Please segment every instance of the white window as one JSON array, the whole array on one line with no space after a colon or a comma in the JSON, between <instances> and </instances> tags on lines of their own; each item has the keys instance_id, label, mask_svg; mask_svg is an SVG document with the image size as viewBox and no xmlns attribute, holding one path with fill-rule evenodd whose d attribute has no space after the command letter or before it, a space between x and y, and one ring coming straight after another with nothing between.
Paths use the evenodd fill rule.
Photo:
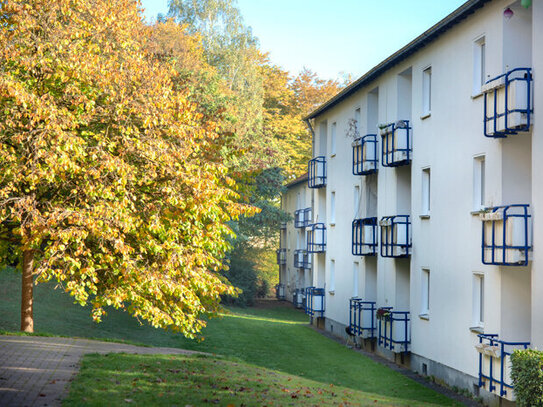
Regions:
<instances>
[{"instance_id":1,"label":"white window","mask_svg":"<svg viewBox=\"0 0 543 407\"><path fill-rule=\"evenodd\" d=\"M331 224L335 224L335 220L336 204L336 192L334 191L331 192L330 205L330 222Z\"/></svg>"},{"instance_id":2,"label":"white window","mask_svg":"<svg viewBox=\"0 0 543 407\"><path fill-rule=\"evenodd\" d=\"M331 127L331 154L332 156L336 154L336 138L337 128L337 124L338 123L334 122Z\"/></svg>"},{"instance_id":3,"label":"white window","mask_svg":"<svg viewBox=\"0 0 543 407\"><path fill-rule=\"evenodd\" d=\"M422 190L421 203L421 215L426 216L430 216L430 201L431 185L430 168L423 168L422 171L422 187L421 192Z\"/></svg>"},{"instance_id":4,"label":"white window","mask_svg":"<svg viewBox=\"0 0 543 407\"><path fill-rule=\"evenodd\" d=\"M360 186L356 185L358 186L354 186L354 219L356 219L359 217L360 209Z\"/></svg>"},{"instance_id":5,"label":"white window","mask_svg":"<svg viewBox=\"0 0 543 407\"><path fill-rule=\"evenodd\" d=\"M358 297L359 293L358 289L359 283L359 263L357 262L353 262L353 297Z\"/></svg>"},{"instance_id":6,"label":"white window","mask_svg":"<svg viewBox=\"0 0 543 407\"><path fill-rule=\"evenodd\" d=\"M485 157L486 156L482 155L474 158L473 173L473 211L479 211L485 208L485 204Z\"/></svg>"},{"instance_id":7,"label":"white window","mask_svg":"<svg viewBox=\"0 0 543 407\"><path fill-rule=\"evenodd\" d=\"M430 269L422 269L421 280L421 314L426 316L429 314L430 304Z\"/></svg>"},{"instance_id":8,"label":"white window","mask_svg":"<svg viewBox=\"0 0 543 407\"><path fill-rule=\"evenodd\" d=\"M486 55L485 37L481 37L481 38L475 41L474 44L473 72L473 96L477 95L481 93L482 86L486 81L486 70L485 63Z\"/></svg>"},{"instance_id":9,"label":"white window","mask_svg":"<svg viewBox=\"0 0 543 407\"><path fill-rule=\"evenodd\" d=\"M474 327L483 327L484 323L484 275L480 273L474 273L473 276L473 323Z\"/></svg>"},{"instance_id":10,"label":"white window","mask_svg":"<svg viewBox=\"0 0 543 407\"><path fill-rule=\"evenodd\" d=\"M333 292L334 290L335 292L335 260L332 259L330 262L330 272L329 291Z\"/></svg>"},{"instance_id":11,"label":"white window","mask_svg":"<svg viewBox=\"0 0 543 407\"><path fill-rule=\"evenodd\" d=\"M428 116L431 112L431 84L432 68L428 66L423 72L423 112L422 116Z\"/></svg>"}]
</instances>

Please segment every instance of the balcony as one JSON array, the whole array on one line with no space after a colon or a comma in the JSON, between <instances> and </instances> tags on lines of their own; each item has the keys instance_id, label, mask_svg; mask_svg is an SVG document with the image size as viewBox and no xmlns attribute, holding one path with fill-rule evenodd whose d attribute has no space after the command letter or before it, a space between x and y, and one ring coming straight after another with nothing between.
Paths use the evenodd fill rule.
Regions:
<instances>
[{"instance_id":1,"label":"balcony","mask_svg":"<svg viewBox=\"0 0 543 407\"><path fill-rule=\"evenodd\" d=\"M476 349L479 354L479 387L509 400L513 400L513 387L510 376L511 368L510 356L514 350L521 349L526 349L530 346L530 342L509 342L500 340L498 334L479 334L479 344L476 345Z\"/></svg>"},{"instance_id":2,"label":"balcony","mask_svg":"<svg viewBox=\"0 0 543 407\"><path fill-rule=\"evenodd\" d=\"M530 131L533 109L532 105L533 97L533 85L531 68L516 68L487 81L482 88L484 95L484 135L487 137L498 138L502 138L522 132L526 132Z\"/></svg>"},{"instance_id":3,"label":"balcony","mask_svg":"<svg viewBox=\"0 0 543 407\"><path fill-rule=\"evenodd\" d=\"M300 249L296 249L298 250L294 250L294 267L297 268L304 268L304 257L306 254L307 253L306 250Z\"/></svg>"},{"instance_id":4,"label":"balcony","mask_svg":"<svg viewBox=\"0 0 543 407\"><path fill-rule=\"evenodd\" d=\"M294 227L297 228L301 228L305 227L304 222L304 209L299 209L294 212Z\"/></svg>"},{"instance_id":5,"label":"balcony","mask_svg":"<svg viewBox=\"0 0 543 407\"><path fill-rule=\"evenodd\" d=\"M295 217L294 224L295 228L304 228L308 226L311 222L311 218L312 210L311 207L303 209L299 209L294 212L294 219Z\"/></svg>"},{"instance_id":6,"label":"balcony","mask_svg":"<svg viewBox=\"0 0 543 407\"><path fill-rule=\"evenodd\" d=\"M321 253L325 252L326 248L326 226L322 223L316 223L308 226L309 228L307 236L307 253Z\"/></svg>"},{"instance_id":7,"label":"balcony","mask_svg":"<svg viewBox=\"0 0 543 407\"><path fill-rule=\"evenodd\" d=\"M383 217L379 223L381 230L380 254L383 257L402 258L409 257L411 253L411 228L409 215L398 215L396 216Z\"/></svg>"},{"instance_id":8,"label":"balcony","mask_svg":"<svg viewBox=\"0 0 543 407\"><path fill-rule=\"evenodd\" d=\"M377 172L378 168L378 142L376 134L369 134L363 137L355 139L352 145L352 169L353 175L369 175Z\"/></svg>"},{"instance_id":9,"label":"balcony","mask_svg":"<svg viewBox=\"0 0 543 407\"><path fill-rule=\"evenodd\" d=\"M375 310L376 312L375 302L365 301L359 298L351 298L349 301L349 326L352 334L363 338L376 338L376 333Z\"/></svg>"},{"instance_id":10,"label":"balcony","mask_svg":"<svg viewBox=\"0 0 543 407\"><path fill-rule=\"evenodd\" d=\"M316 317L323 317L325 309L325 290L322 288L308 287L306 290L306 306L305 311L311 318Z\"/></svg>"},{"instance_id":11,"label":"balcony","mask_svg":"<svg viewBox=\"0 0 543 407\"><path fill-rule=\"evenodd\" d=\"M408 353L410 350L410 313L407 311L393 311L393 307L385 307L377 309L376 313L376 317L378 321L378 345L395 353Z\"/></svg>"},{"instance_id":12,"label":"balcony","mask_svg":"<svg viewBox=\"0 0 543 407\"><path fill-rule=\"evenodd\" d=\"M381 148L382 156L381 160L384 167L396 167L410 164L412 156L412 143L411 128L408 120L399 120L399 121L380 126L380 134L382 138Z\"/></svg>"},{"instance_id":13,"label":"balcony","mask_svg":"<svg viewBox=\"0 0 543 407\"><path fill-rule=\"evenodd\" d=\"M308 161L308 188L321 188L326 186L326 160L324 156L319 156Z\"/></svg>"},{"instance_id":14,"label":"balcony","mask_svg":"<svg viewBox=\"0 0 543 407\"><path fill-rule=\"evenodd\" d=\"M352 223L352 254L359 256L374 256L377 252L377 217L370 217L372 218L356 219Z\"/></svg>"},{"instance_id":15,"label":"balcony","mask_svg":"<svg viewBox=\"0 0 543 407\"><path fill-rule=\"evenodd\" d=\"M312 208L310 207L304 209L304 218L303 216L304 223L304 227L305 227L309 226L312 222Z\"/></svg>"},{"instance_id":16,"label":"balcony","mask_svg":"<svg viewBox=\"0 0 543 407\"><path fill-rule=\"evenodd\" d=\"M311 269L312 265L312 255L305 250L304 251L303 258L303 262L302 267L305 269Z\"/></svg>"},{"instance_id":17,"label":"balcony","mask_svg":"<svg viewBox=\"0 0 543 407\"><path fill-rule=\"evenodd\" d=\"M293 303L294 307L299 309L304 307L305 292L305 288L298 288L294 290L293 299Z\"/></svg>"},{"instance_id":18,"label":"balcony","mask_svg":"<svg viewBox=\"0 0 543 407\"><path fill-rule=\"evenodd\" d=\"M276 250L277 262L278 265L286 265L286 248L281 248L283 249L278 249Z\"/></svg>"},{"instance_id":19,"label":"balcony","mask_svg":"<svg viewBox=\"0 0 543 407\"><path fill-rule=\"evenodd\" d=\"M490 208L480 215L482 222L482 260L483 264L491 265L514 266L527 266L529 259L529 253L531 249L531 215L528 213L529 209L529 205L510 205Z\"/></svg>"},{"instance_id":20,"label":"balcony","mask_svg":"<svg viewBox=\"0 0 543 407\"><path fill-rule=\"evenodd\" d=\"M285 288L284 284L277 284L275 287L276 298L279 300L285 300Z\"/></svg>"}]
</instances>

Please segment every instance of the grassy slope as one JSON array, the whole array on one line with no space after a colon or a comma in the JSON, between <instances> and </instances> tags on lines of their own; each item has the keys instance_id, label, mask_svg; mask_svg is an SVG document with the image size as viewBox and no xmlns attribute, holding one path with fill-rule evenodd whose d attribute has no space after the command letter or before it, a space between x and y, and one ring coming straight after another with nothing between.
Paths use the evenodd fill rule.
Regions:
<instances>
[{"instance_id":1,"label":"grassy slope","mask_svg":"<svg viewBox=\"0 0 543 407\"><path fill-rule=\"evenodd\" d=\"M307 319L305 315L290 308L254 309L233 309L231 314L211 321L205 332L205 340L201 342L187 340L179 335L157 330L140 324L124 313L113 310L102 324L94 324L89 317L89 310L72 304L72 300L59 290L52 290L53 284L43 284L35 288L35 327L37 332L84 337L121 339L157 346L179 347L209 352L236 358L247 363L318 381L389 397L400 397L406 400L434 403L438 405L452 405L452 401L364 357L324 337L305 326ZM0 330L15 331L19 324L19 275L13 272L3 271L0 276Z\"/></svg>"},{"instance_id":2,"label":"grassy slope","mask_svg":"<svg viewBox=\"0 0 543 407\"><path fill-rule=\"evenodd\" d=\"M436 404L393 398L350 389L345 387L326 384L231 360L213 357L166 355L121 355L104 356L98 355L87 355L84 359L80 373L71 386L70 395L63 401L63 406L101 406L105 405L178 406L214 404L225 406L285 406L289 405L330 406L436 406Z\"/></svg>"}]
</instances>

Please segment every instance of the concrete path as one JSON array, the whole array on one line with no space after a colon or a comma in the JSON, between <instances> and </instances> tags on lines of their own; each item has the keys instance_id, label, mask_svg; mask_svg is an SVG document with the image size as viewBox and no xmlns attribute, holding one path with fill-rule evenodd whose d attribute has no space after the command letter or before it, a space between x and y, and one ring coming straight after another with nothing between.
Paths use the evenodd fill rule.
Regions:
<instances>
[{"instance_id":1,"label":"concrete path","mask_svg":"<svg viewBox=\"0 0 543 407\"><path fill-rule=\"evenodd\" d=\"M106 353L119 352L145 354L191 354L200 353L173 348L144 347L82 339L51 337L23 336L8 336L0 335L0 406L16 406L20 407L29 406L60 406L62 398L66 397L69 383L77 373L81 357L87 353Z\"/></svg>"}]
</instances>

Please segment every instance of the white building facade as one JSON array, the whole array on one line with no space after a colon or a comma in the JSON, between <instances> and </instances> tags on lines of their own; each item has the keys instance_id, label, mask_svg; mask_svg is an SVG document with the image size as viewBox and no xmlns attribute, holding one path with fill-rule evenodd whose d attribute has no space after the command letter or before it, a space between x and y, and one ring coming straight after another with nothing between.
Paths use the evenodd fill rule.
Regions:
<instances>
[{"instance_id":1,"label":"white building facade","mask_svg":"<svg viewBox=\"0 0 543 407\"><path fill-rule=\"evenodd\" d=\"M478 393L492 403L514 399L509 372L509 353L518 348L543 347L543 159L543 93L543 0L526 1L494 0L471 0L334 97L306 118L313 132L313 159L309 164L308 183L289 186L282 207L290 212L310 208L311 220L301 228L288 224L283 243L288 257L280 278L293 301L295 291L304 289L306 311L326 329L341 335L347 326L369 349L453 385ZM294 262L294 249L310 251L311 269L300 269ZM306 287L315 287L309 295Z\"/></svg>"}]
</instances>

